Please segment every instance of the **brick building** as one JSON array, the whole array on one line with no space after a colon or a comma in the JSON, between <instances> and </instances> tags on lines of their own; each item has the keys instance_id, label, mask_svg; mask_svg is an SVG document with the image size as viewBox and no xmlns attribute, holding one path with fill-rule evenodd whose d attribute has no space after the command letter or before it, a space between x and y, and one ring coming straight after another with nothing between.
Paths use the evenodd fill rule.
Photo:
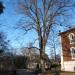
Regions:
<instances>
[{"instance_id":1,"label":"brick building","mask_svg":"<svg viewBox=\"0 0 75 75\"><path fill-rule=\"evenodd\" d=\"M75 70L75 28L71 28L73 29L70 29L64 32L60 33L61 39L61 46L62 44L61 49L61 70L64 71L69 71L74 72Z\"/></svg>"}]
</instances>

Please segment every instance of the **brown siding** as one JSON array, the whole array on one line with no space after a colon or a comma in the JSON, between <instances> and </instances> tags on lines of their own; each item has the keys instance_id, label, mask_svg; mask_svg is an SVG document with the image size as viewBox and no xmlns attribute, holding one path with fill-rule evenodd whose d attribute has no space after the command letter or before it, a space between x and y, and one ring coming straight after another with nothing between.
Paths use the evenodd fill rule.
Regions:
<instances>
[{"instance_id":1,"label":"brown siding","mask_svg":"<svg viewBox=\"0 0 75 75\"><path fill-rule=\"evenodd\" d=\"M61 35L62 45L63 55L64 61L75 61L75 59L72 59L71 54L70 48L73 47L75 47L75 42L74 44L70 44L69 37L68 37L70 33L74 33L75 35L75 30L70 30L72 31L64 33ZM75 36L74 37L75 39Z\"/></svg>"}]
</instances>

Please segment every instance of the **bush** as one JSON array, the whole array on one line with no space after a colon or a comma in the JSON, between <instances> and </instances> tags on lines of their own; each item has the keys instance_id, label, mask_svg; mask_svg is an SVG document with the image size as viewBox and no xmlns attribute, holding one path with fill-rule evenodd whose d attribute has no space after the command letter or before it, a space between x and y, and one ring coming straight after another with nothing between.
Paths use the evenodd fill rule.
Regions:
<instances>
[{"instance_id":1,"label":"bush","mask_svg":"<svg viewBox=\"0 0 75 75\"><path fill-rule=\"evenodd\" d=\"M59 65L55 63L51 65L51 68L55 68L59 66Z\"/></svg>"},{"instance_id":2,"label":"bush","mask_svg":"<svg viewBox=\"0 0 75 75\"><path fill-rule=\"evenodd\" d=\"M15 58L14 61L15 68L20 69L26 68L27 64L26 63L27 58L23 56L19 56Z\"/></svg>"}]
</instances>

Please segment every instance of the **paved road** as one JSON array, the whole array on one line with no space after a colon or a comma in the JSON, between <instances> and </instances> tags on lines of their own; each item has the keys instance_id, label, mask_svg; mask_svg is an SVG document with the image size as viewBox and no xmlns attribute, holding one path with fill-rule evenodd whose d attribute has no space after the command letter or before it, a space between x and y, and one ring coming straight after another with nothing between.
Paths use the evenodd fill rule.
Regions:
<instances>
[{"instance_id":1,"label":"paved road","mask_svg":"<svg viewBox=\"0 0 75 75\"><path fill-rule=\"evenodd\" d=\"M20 69L18 70L17 71L18 75L37 75L39 74L34 74L33 72L22 69L23 70Z\"/></svg>"}]
</instances>

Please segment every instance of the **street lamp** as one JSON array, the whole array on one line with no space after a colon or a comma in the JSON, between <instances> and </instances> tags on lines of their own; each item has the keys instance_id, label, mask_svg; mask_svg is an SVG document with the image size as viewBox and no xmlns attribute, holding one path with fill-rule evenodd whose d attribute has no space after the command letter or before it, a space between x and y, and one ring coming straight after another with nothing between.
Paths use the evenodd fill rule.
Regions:
<instances>
[{"instance_id":1,"label":"street lamp","mask_svg":"<svg viewBox=\"0 0 75 75\"><path fill-rule=\"evenodd\" d=\"M4 7L2 2L0 2L0 14L4 13L3 12Z\"/></svg>"}]
</instances>

